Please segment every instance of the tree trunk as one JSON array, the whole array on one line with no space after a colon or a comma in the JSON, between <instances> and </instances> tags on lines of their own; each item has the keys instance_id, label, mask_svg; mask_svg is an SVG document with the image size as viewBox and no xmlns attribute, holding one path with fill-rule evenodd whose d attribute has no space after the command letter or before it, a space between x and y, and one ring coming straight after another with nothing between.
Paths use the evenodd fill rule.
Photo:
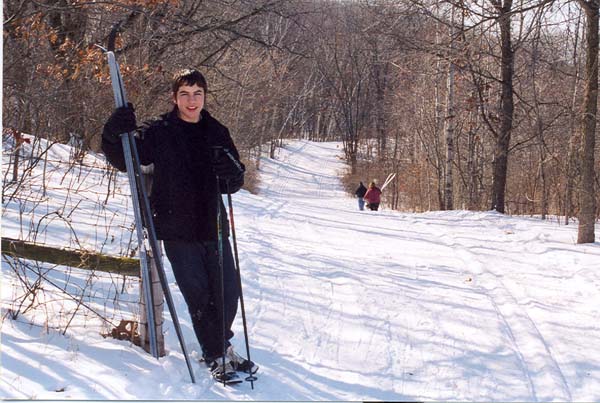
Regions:
<instances>
[{"instance_id":1,"label":"tree trunk","mask_svg":"<svg viewBox=\"0 0 600 403\"><path fill-rule=\"evenodd\" d=\"M470 112L468 133L467 138L467 183L468 199L467 206L468 210L475 210L480 208L479 203L479 196L480 192L479 187L481 171L481 157L477 155L480 148L480 140L477 134L478 114L476 110Z\"/></svg>"},{"instance_id":2,"label":"tree trunk","mask_svg":"<svg viewBox=\"0 0 600 403\"><path fill-rule=\"evenodd\" d=\"M454 210L453 197L453 176L454 154L454 132L455 128L454 115L454 85L455 65L453 59L455 34L454 21L454 9L452 9L452 18L451 16L452 25L450 29L450 58L448 67L447 84L446 105L445 128L446 152L446 161L444 195L444 204L445 210Z\"/></svg>"},{"instance_id":3,"label":"tree trunk","mask_svg":"<svg viewBox=\"0 0 600 403\"><path fill-rule=\"evenodd\" d=\"M435 99L434 114L434 133L435 145L431 158L436 160L435 166L437 178L436 187L438 203L438 207L441 211L445 209L444 198L444 193L442 185L444 179L442 169L443 166L441 154L441 150L438 146L440 141L441 141L444 122L443 121L443 112L442 95L440 90L442 77L442 63L441 58L438 58L436 66L436 74L434 92Z\"/></svg>"},{"instance_id":4,"label":"tree trunk","mask_svg":"<svg viewBox=\"0 0 600 403\"><path fill-rule=\"evenodd\" d=\"M446 126L445 132L446 138L446 162L445 181L444 198L445 210L454 210L453 199L453 176L454 154L454 63L450 61L448 73L448 81L447 104L445 124Z\"/></svg>"},{"instance_id":5,"label":"tree trunk","mask_svg":"<svg viewBox=\"0 0 600 403\"><path fill-rule=\"evenodd\" d=\"M378 144L378 156L381 161L387 159L387 127L385 105L385 90L388 85L387 81L388 71L388 64L383 61L381 54L378 48L381 38L375 36L375 41L371 45L373 49L372 64L372 72L375 89L375 108L374 112L375 122L375 128Z\"/></svg>"},{"instance_id":6,"label":"tree trunk","mask_svg":"<svg viewBox=\"0 0 600 403\"><path fill-rule=\"evenodd\" d=\"M499 24L501 36L501 74L500 127L494 151L493 173L492 196L491 208L501 213L505 212L505 196L507 179L508 161L508 155L511 136L514 105L513 98L514 52L512 48L511 31L511 16L512 0L506 0L500 9Z\"/></svg>"},{"instance_id":7,"label":"tree trunk","mask_svg":"<svg viewBox=\"0 0 600 403\"><path fill-rule=\"evenodd\" d=\"M13 157L13 171L12 169L13 174L12 181L13 183L17 183L19 175L19 168L21 148L22 142L20 137L20 133L16 134L15 135L15 147Z\"/></svg>"},{"instance_id":8,"label":"tree trunk","mask_svg":"<svg viewBox=\"0 0 600 403\"><path fill-rule=\"evenodd\" d=\"M579 193L580 206L579 215L578 238L577 243L593 243L595 239L595 218L596 214L595 191L594 151L595 145L598 86L599 14L599 5L597 1L581 1L580 2L586 13L587 25L587 36L586 84L582 122L582 177Z\"/></svg>"},{"instance_id":9,"label":"tree trunk","mask_svg":"<svg viewBox=\"0 0 600 403\"><path fill-rule=\"evenodd\" d=\"M564 217L564 224L569 225L569 219L573 213L573 198L575 183L575 174L579 159L578 156L580 140L580 135L577 123L576 103L578 96L579 68L578 50L581 14L580 10L576 22L575 36L573 46L573 57L572 62L575 67L575 75L573 79L573 85L571 101L570 134L565 171Z\"/></svg>"}]
</instances>

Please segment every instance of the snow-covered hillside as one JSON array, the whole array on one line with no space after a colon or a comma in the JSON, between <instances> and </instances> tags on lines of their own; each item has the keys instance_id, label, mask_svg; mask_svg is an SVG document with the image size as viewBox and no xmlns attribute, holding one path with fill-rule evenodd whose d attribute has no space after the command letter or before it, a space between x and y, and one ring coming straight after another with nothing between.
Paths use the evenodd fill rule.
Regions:
<instances>
[{"instance_id":1,"label":"snow-covered hillside","mask_svg":"<svg viewBox=\"0 0 600 403\"><path fill-rule=\"evenodd\" d=\"M450 211L409 214L384 209L378 212L358 211L355 199L344 193L338 178L343 170L340 144L297 141L280 150L277 159L261 161L261 192L256 196L242 190L233 197L252 356L262 367L253 391L248 383L226 388L213 382L203 365L195 364L196 384L192 384L169 317L165 312L167 355L158 361L130 343L99 336L109 325L82 307L63 335L46 322L48 318L66 324L75 301L65 301L59 291L38 296L48 301L44 312L33 309L11 321L7 314L21 294L18 265L2 258L1 399L99 399L312 400L600 401L600 244L575 245L577 226L532 218L510 217L491 212ZM105 207L99 171L65 178L79 191L65 195L51 193L38 205L51 207L35 214L34 221L65 204L61 220L45 221L37 240L63 245L66 233L77 232L79 243L114 252L126 251L131 232L125 176L120 176L117 191ZM138 290L134 279L82 271L38 268L50 281L82 291L84 303L112 320L135 315ZM12 200L3 207L3 236L18 237L29 227L22 200ZM196 359L200 352L182 299L170 272L169 277L189 350ZM234 343L239 353L244 351L241 317L236 321ZM105 218L92 220L90 210L101 211ZM29 204L39 193L32 191L28 195Z\"/></svg>"}]
</instances>

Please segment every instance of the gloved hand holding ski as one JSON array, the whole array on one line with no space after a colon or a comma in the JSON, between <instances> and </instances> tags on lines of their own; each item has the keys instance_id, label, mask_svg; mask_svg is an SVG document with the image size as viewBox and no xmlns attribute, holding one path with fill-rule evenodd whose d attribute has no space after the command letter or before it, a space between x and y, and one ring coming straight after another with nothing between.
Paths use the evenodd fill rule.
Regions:
<instances>
[{"instance_id":1,"label":"gloved hand holding ski","mask_svg":"<svg viewBox=\"0 0 600 403\"><path fill-rule=\"evenodd\" d=\"M107 141L114 143L120 142L120 134L127 133L134 131L137 127L136 120L135 111L132 104L128 102L127 106L117 107L109 118L104 127L103 134L103 138Z\"/></svg>"}]
</instances>

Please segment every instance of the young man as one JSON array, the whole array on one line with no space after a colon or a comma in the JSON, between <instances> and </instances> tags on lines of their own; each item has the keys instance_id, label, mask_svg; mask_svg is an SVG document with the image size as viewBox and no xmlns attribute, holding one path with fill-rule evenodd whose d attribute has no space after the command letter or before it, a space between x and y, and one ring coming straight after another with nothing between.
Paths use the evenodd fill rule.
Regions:
<instances>
[{"instance_id":1,"label":"young man","mask_svg":"<svg viewBox=\"0 0 600 403\"><path fill-rule=\"evenodd\" d=\"M137 127L133 106L117 108L105 124L102 139L102 148L109 162L121 171L126 170L120 137L121 133L136 131L136 142L142 165L154 164L153 184L150 200L158 239L162 240L180 290L187 304L195 333L202 349L204 360L218 380L229 380L235 377L235 370L256 372L256 366L235 353L229 341L233 336L231 329L237 310L239 287L228 237L228 223L226 211L217 187L217 175L222 193L239 191L244 181L244 167L227 128L210 115L204 108L207 84L202 74L196 70L186 69L175 75L172 86L173 110ZM218 252L217 203L221 204L223 237L224 307L223 303ZM225 324L225 334L223 334L223 311ZM226 349L224 368L222 358Z\"/></svg>"}]
</instances>

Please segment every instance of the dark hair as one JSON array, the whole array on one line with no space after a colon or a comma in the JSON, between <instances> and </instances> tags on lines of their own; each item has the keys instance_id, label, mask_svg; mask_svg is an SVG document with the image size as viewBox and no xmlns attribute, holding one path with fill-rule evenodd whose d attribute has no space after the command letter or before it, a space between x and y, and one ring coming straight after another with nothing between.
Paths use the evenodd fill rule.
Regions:
<instances>
[{"instance_id":1,"label":"dark hair","mask_svg":"<svg viewBox=\"0 0 600 403\"><path fill-rule=\"evenodd\" d=\"M172 85L172 89L173 95L176 95L180 87L184 85L192 86L195 84L204 89L204 93L206 94L208 89L207 82L203 75L198 71L194 69L183 69L178 72L174 75Z\"/></svg>"}]
</instances>

